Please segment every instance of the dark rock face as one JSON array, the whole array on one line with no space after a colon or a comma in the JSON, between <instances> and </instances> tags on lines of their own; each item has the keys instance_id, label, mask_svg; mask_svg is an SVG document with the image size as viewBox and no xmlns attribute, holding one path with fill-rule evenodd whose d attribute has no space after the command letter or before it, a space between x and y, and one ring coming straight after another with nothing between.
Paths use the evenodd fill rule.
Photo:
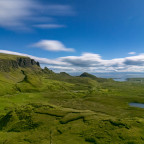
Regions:
<instances>
[{"instance_id":1,"label":"dark rock face","mask_svg":"<svg viewBox=\"0 0 144 144\"><path fill-rule=\"evenodd\" d=\"M40 66L39 62L37 62L34 60L27 57L19 57L15 60L11 59L13 60L7 59L0 59L0 71L6 71L7 72L11 70L9 69L16 69L20 67L23 68L29 68L27 67L32 68L33 66L37 66L40 67Z\"/></svg>"},{"instance_id":2,"label":"dark rock face","mask_svg":"<svg viewBox=\"0 0 144 144\"><path fill-rule=\"evenodd\" d=\"M21 67L32 67L30 66L35 65L39 66L39 63L33 60L34 59L26 58L18 58L17 61L18 66Z\"/></svg>"}]
</instances>

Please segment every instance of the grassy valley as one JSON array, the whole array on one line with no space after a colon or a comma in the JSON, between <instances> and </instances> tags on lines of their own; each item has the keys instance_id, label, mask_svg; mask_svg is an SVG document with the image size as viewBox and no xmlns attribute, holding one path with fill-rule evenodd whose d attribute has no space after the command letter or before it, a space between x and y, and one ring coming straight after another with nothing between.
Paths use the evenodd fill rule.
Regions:
<instances>
[{"instance_id":1,"label":"grassy valley","mask_svg":"<svg viewBox=\"0 0 144 144\"><path fill-rule=\"evenodd\" d=\"M26 57L0 54L0 144L65 144L139 144L144 144L144 109L129 106L129 102L137 102L144 103L144 83L139 83L131 81L121 82L117 82L110 79L99 78L84 72L82 75L74 77L64 72L57 74L47 68L41 69L38 63Z\"/></svg>"}]
</instances>

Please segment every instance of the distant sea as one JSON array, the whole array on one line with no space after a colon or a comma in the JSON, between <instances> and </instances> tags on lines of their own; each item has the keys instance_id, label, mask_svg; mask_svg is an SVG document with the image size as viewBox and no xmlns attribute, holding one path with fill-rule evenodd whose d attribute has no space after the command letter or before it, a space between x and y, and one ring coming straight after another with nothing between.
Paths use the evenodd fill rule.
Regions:
<instances>
[{"instance_id":1,"label":"distant sea","mask_svg":"<svg viewBox=\"0 0 144 144\"><path fill-rule=\"evenodd\" d=\"M110 73L90 73L98 77L105 78L111 78L115 80L116 81L126 81L127 78L144 78L144 73L140 73L136 72L135 73L125 72L114 72ZM78 74L70 74L72 75L76 75L74 76L78 75L77 76L81 74L76 73Z\"/></svg>"}]
</instances>

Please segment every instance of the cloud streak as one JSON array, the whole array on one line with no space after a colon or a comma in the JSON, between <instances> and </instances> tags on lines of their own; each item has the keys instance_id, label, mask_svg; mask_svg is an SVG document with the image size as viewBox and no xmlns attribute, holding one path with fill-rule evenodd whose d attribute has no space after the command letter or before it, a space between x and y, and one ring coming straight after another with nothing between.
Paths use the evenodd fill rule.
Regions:
<instances>
[{"instance_id":1,"label":"cloud streak","mask_svg":"<svg viewBox=\"0 0 144 144\"><path fill-rule=\"evenodd\" d=\"M2 27L8 29L17 30L28 29L32 29L33 26L37 25L37 27L42 28L62 28L62 24L61 27L59 24L51 23L55 21L55 17L53 16L70 16L74 15L74 12L71 6L67 5L51 4L43 4L39 1L31 0L0 0L0 27Z\"/></svg>"},{"instance_id":2,"label":"cloud streak","mask_svg":"<svg viewBox=\"0 0 144 144\"><path fill-rule=\"evenodd\" d=\"M130 52L127 54L132 55L136 54L136 52Z\"/></svg>"},{"instance_id":3,"label":"cloud streak","mask_svg":"<svg viewBox=\"0 0 144 144\"><path fill-rule=\"evenodd\" d=\"M38 25L34 25L34 27L44 29L52 29L63 28L67 27L65 25L53 24L36 24Z\"/></svg>"},{"instance_id":4,"label":"cloud streak","mask_svg":"<svg viewBox=\"0 0 144 144\"><path fill-rule=\"evenodd\" d=\"M49 66L47 67L54 70L57 72L63 71L70 72L83 72L85 71L94 73L95 72L144 72L144 54L140 54L136 56L132 56L128 57L111 59L111 60L103 60L99 54L88 53L84 53L80 56L73 56L61 57L54 59L43 58L37 57L31 55L25 54L9 51L4 50L0 50L0 53L3 53L17 55L27 56L38 61L42 64L46 66Z\"/></svg>"}]
</instances>

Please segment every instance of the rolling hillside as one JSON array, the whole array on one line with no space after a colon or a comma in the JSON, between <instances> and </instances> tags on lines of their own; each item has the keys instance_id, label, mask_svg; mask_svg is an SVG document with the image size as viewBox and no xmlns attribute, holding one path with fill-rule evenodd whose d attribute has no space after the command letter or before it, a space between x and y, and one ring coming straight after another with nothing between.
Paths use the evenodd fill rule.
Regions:
<instances>
[{"instance_id":1,"label":"rolling hillside","mask_svg":"<svg viewBox=\"0 0 144 144\"><path fill-rule=\"evenodd\" d=\"M116 82L110 79L99 78L87 73L83 73L82 75L75 77L63 72L57 74L47 68L42 69L39 64L39 63L27 57L17 56L12 55L0 54L0 144L68 144L140 144L144 143L144 128L143 130L144 122L143 109L128 106L130 102L139 102L144 103L144 85L140 83L122 82Z\"/></svg>"}]
</instances>

